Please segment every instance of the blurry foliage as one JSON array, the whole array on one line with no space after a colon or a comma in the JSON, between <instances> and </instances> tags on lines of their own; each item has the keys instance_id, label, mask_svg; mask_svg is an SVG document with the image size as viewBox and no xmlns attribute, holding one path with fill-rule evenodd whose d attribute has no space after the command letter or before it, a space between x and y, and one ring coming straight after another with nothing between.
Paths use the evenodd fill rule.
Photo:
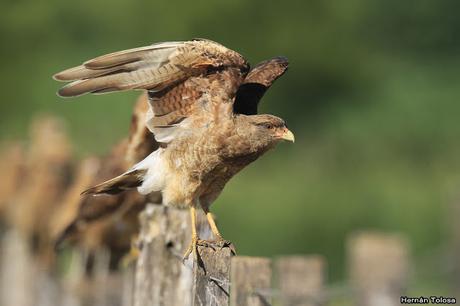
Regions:
<instances>
[{"instance_id":1,"label":"blurry foliage","mask_svg":"<svg viewBox=\"0 0 460 306\"><path fill-rule=\"evenodd\" d=\"M328 256L332 278L339 277L343 271L345 237L351 231L362 228L376 228L392 231L402 231L410 236L416 255L438 247L446 240L445 209L456 195L459 182L460 128L458 121L460 92L459 81L460 22L458 1L322 0L272 2L262 1L105 1L99 0L67 1L4 1L0 3L1 69L0 138L24 137L31 117L34 113L47 111L60 114L67 119L77 152L81 155L107 152L110 145L126 134L132 102L138 93L126 93L98 96L87 96L65 101L54 95L60 85L51 79L51 74L101 54L167 40L181 40L200 37L213 39L244 54L253 64L275 55L286 55L291 62L289 72L272 87L261 105L262 110L283 116L295 132L298 142L294 145L281 145L234 179L214 206L225 236L235 242L241 254L270 255L285 253L320 253Z\"/></svg>"}]
</instances>

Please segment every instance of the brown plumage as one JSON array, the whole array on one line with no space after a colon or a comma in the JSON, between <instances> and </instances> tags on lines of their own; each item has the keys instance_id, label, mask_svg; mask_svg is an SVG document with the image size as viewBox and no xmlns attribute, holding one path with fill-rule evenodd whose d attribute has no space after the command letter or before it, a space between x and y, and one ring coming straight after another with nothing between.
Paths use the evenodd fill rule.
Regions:
<instances>
[{"instance_id":1,"label":"brown plumage","mask_svg":"<svg viewBox=\"0 0 460 306\"><path fill-rule=\"evenodd\" d=\"M72 164L71 160L72 154L71 145L67 136L64 122L58 118L50 115L40 115L33 119L30 130L30 143L25 155L24 168L24 174L21 178L20 186L16 190L15 195L8 206L7 215L8 225L16 230L29 242L40 262L49 267L54 260L54 256L49 229L49 219L56 209L72 177Z\"/></svg>"},{"instance_id":2,"label":"brown plumage","mask_svg":"<svg viewBox=\"0 0 460 306\"><path fill-rule=\"evenodd\" d=\"M50 115L39 115L32 121L30 132L30 143L25 160L25 174L23 180L14 200L9 213L9 222L27 237L31 238L47 232L47 219L54 209L67 186L71 176L71 147L64 124L60 119Z\"/></svg>"},{"instance_id":3,"label":"brown plumage","mask_svg":"<svg viewBox=\"0 0 460 306\"><path fill-rule=\"evenodd\" d=\"M105 55L86 62L82 65L57 74L54 78L61 81L73 81L58 92L62 96L73 96L89 93L97 93L133 89L147 89L149 96L150 108L147 115L146 125L161 145L158 149L128 171L114 179L90 189L85 193L113 193L135 187L143 194L161 192L163 204L190 207L193 222L195 222L195 208L201 206L207 215L211 228L219 241L224 242L209 212L209 206L218 196L230 178L283 139L294 141L293 134L287 129L283 119L270 115L256 115L258 102L268 88L287 69L287 59L279 57L263 62L250 72L248 63L240 54L212 41L198 39L184 42L167 42ZM196 245L200 242L194 229L192 236L192 242L185 255L196 251Z\"/></svg>"},{"instance_id":4,"label":"brown plumage","mask_svg":"<svg viewBox=\"0 0 460 306\"><path fill-rule=\"evenodd\" d=\"M97 158L87 158L82 160L78 166L73 181L65 193L60 204L52 215L49 221L49 229L51 236L54 242L61 235L63 240L64 238L63 234L68 226L73 223L78 216L82 198L81 195L81 190L90 187L94 182L94 178L100 169L101 167L101 161Z\"/></svg>"},{"instance_id":5,"label":"brown plumage","mask_svg":"<svg viewBox=\"0 0 460 306\"><path fill-rule=\"evenodd\" d=\"M129 240L138 226L137 219L132 217L132 211L136 212L146 204L146 198L133 190L113 196L89 197L81 196L81 192L96 183L110 178L128 169L158 148L158 144L143 122L145 122L146 111L148 107L147 97L144 93L139 98L134 108L128 139L123 140L114 147L108 156L102 159L91 158L83 161L77 175L60 208L56 213L51 228L55 241L56 247L60 246L62 242L71 237L86 249L93 250L98 247L112 247L114 239L106 240L111 236L106 234L116 228L122 228L126 230L123 234L118 230L119 240L129 243L117 243L117 249L121 249L120 245L130 246ZM127 188L112 186L113 189L108 192L114 194L118 191L127 190Z\"/></svg>"},{"instance_id":6,"label":"brown plumage","mask_svg":"<svg viewBox=\"0 0 460 306\"><path fill-rule=\"evenodd\" d=\"M0 153L0 172L5 179L1 179L0 190L0 224L6 222L6 215L11 208L11 202L20 188L21 187L21 183L24 179L25 169L25 153L23 144L18 142L9 142L1 146L2 150Z\"/></svg>"},{"instance_id":7,"label":"brown plumage","mask_svg":"<svg viewBox=\"0 0 460 306\"><path fill-rule=\"evenodd\" d=\"M115 223L122 219L125 212L129 211L133 206L140 205L144 205L146 202L145 196L139 194L133 190L112 196L107 196L91 197L81 195L82 190L86 189L92 185L102 180L105 180L121 172L126 171L129 167L124 160L127 146L127 141L122 141L113 148L109 155L102 159L96 159L86 160L82 162L79 173L76 178L63 201L61 206L56 215L52 231L56 247L60 247L64 241L68 240L75 241L85 249L92 250L103 247L109 247L105 242L102 236L105 235L104 230L110 227L112 223Z\"/></svg>"}]
</instances>

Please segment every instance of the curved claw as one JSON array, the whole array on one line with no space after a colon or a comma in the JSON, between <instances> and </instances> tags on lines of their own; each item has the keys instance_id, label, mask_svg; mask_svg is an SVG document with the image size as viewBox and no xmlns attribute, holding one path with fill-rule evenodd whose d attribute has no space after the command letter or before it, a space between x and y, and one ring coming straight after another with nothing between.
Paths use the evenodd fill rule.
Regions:
<instances>
[{"instance_id":1,"label":"curved claw","mask_svg":"<svg viewBox=\"0 0 460 306\"><path fill-rule=\"evenodd\" d=\"M236 255L236 250L234 244L230 241L226 240L221 237L217 240L216 241L217 245L221 247L219 248L222 249L225 247L231 248L230 249L233 255Z\"/></svg>"},{"instance_id":2,"label":"curved claw","mask_svg":"<svg viewBox=\"0 0 460 306\"><path fill-rule=\"evenodd\" d=\"M234 246L233 243L220 237L221 238L219 238L215 240L204 240L196 238L191 241L182 259L183 264L186 260L187 260L190 254L193 253L194 259L197 260L199 255L198 250L198 246L207 247L213 249L215 252L217 248L222 249L226 247L230 248L231 251L233 255L236 255L236 251Z\"/></svg>"},{"instance_id":3,"label":"curved claw","mask_svg":"<svg viewBox=\"0 0 460 306\"><path fill-rule=\"evenodd\" d=\"M198 246L202 246L209 247L207 241L199 239L196 237L192 237L192 239L182 259L183 264L188 258L191 253L193 253L194 260L198 261Z\"/></svg>"},{"instance_id":4,"label":"curved claw","mask_svg":"<svg viewBox=\"0 0 460 306\"><path fill-rule=\"evenodd\" d=\"M197 239L192 238L192 240L189 245L186 251L183 256L182 261L183 264L185 264L185 262L189 257L189 256L193 251L194 257L194 259L197 260Z\"/></svg>"}]
</instances>

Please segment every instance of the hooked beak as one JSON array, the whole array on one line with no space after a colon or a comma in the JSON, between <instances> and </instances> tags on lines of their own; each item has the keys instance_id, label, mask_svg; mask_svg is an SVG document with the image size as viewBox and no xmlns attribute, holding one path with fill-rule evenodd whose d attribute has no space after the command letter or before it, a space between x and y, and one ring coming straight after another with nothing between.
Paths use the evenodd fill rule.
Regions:
<instances>
[{"instance_id":1,"label":"hooked beak","mask_svg":"<svg viewBox=\"0 0 460 306\"><path fill-rule=\"evenodd\" d=\"M293 142L293 143L295 142L295 138L294 135L289 129L285 128L283 134L279 137L284 140Z\"/></svg>"}]
</instances>

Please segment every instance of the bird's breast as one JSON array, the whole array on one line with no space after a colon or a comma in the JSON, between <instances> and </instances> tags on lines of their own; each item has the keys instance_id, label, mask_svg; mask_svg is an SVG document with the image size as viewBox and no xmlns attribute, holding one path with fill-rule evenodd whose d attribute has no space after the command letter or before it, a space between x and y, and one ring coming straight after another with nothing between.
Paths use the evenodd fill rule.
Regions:
<instances>
[{"instance_id":1,"label":"bird's breast","mask_svg":"<svg viewBox=\"0 0 460 306\"><path fill-rule=\"evenodd\" d=\"M168 147L169 172L165 188L163 191L163 197L165 204L176 206L181 206L190 204L209 194L218 193L222 190L227 182L236 174L246 166L257 158L261 154L249 152L242 147L241 143L238 144L232 131L230 126L222 126L213 126L208 133L202 135L198 135L194 138L175 143L174 146ZM236 150L244 152L229 155L228 152L235 152L235 144L238 146Z\"/></svg>"}]
</instances>

